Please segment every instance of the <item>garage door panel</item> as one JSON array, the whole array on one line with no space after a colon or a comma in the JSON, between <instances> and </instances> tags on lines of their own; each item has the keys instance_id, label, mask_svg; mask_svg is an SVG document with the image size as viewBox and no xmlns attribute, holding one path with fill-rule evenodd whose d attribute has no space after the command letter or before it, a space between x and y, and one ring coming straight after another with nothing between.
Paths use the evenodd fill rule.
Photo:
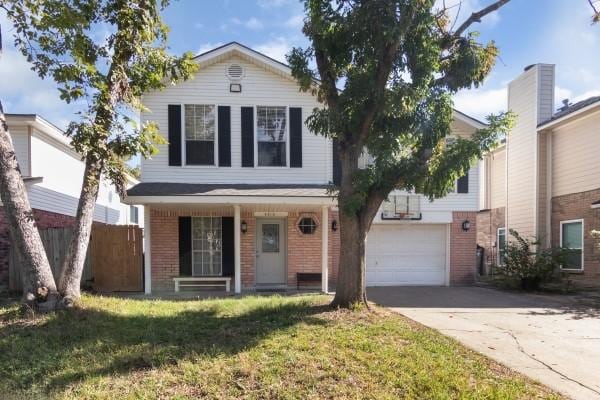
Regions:
<instances>
[{"instance_id":1,"label":"garage door panel","mask_svg":"<svg viewBox=\"0 0 600 400\"><path fill-rule=\"evenodd\" d=\"M376 256L373 265L379 269L384 268L417 270L421 270L426 268L435 269L439 269L443 267L445 263L445 254L432 254L428 253L416 254L406 254L398 253L400 254Z\"/></svg>"},{"instance_id":2,"label":"garage door panel","mask_svg":"<svg viewBox=\"0 0 600 400\"><path fill-rule=\"evenodd\" d=\"M367 286L418 285L445 285L446 275L446 225L373 225L368 235L367 248L367 267L366 272Z\"/></svg>"}]
</instances>

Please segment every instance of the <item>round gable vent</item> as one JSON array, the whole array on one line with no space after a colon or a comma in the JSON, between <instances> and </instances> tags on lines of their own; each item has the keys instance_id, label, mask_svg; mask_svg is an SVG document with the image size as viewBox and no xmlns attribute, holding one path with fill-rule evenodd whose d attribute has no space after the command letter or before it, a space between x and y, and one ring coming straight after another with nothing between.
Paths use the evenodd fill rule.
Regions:
<instances>
[{"instance_id":1,"label":"round gable vent","mask_svg":"<svg viewBox=\"0 0 600 400\"><path fill-rule=\"evenodd\" d=\"M239 64L230 64L227 68L226 73L227 77L231 80L234 81L238 81L242 79L244 75L244 71L243 67Z\"/></svg>"}]
</instances>

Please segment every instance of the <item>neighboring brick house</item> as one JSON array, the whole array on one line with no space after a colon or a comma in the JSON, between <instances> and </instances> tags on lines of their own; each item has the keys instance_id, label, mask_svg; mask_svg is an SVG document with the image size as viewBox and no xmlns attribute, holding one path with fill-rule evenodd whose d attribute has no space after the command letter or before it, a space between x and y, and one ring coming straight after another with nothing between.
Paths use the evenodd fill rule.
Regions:
<instances>
[{"instance_id":1,"label":"neighboring brick house","mask_svg":"<svg viewBox=\"0 0 600 400\"><path fill-rule=\"evenodd\" d=\"M148 110L141 114L141 121L156 121L169 144L159 146L159 154L142 162L142 182L128 191L128 203L145 205L145 292L174 289L174 280L181 277L212 278L230 278L236 291L295 287L298 272L321 273L321 289L335 286L339 265L339 237L338 210L328 191L340 175L331 140L311 133L304 123L315 107L322 106L312 94L300 92L288 66L237 43L230 43L200 55L195 59L201 67L193 79L144 96L143 101ZM473 166L468 175L458 180L456 192L432 203L422 196L394 191L374 221L367 243L367 285L443 285L470 283L475 275L476 219L478 208L478 166ZM453 135L467 136L485 125L459 112L454 112ZM369 163L366 156L360 163Z\"/></svg>"},{"instance_id":2,"label":"neighboring brick house","mask_svg":"<svg viewBox=\"0 0 600 400\"><path fill-rule=\"evenodd\" d=\"M508 230L512 228L524 236L540 238L544 246L564 246L572 249L569 261L563 268L576 283L585 286L600 286L600 252L591 232L600 228L600 172L598 168L598 156L600 152L600 97L593 97L575 104L567 103L554 113L554 65L536 64L526 68L522 74L509 84L508 108L518 115L516 126L508 136L505 144L488 155L481 164L482 176L482 209L478 215L478 244L485 248L487 264L502 264L501 250L509 238Z\"/></svg>"},{"instance_id":3,"label":"neighboring brick house","mask_svg":"<svg viewBox=\"0 0 600 400\"><path fill-rule=\"evenodd\" d=\"M83 177L84 163L78 153L71 147L68 139L61 130L36 114L5 114L7 123L19 165L26 186L28 197L39 229L47 228L68 227L73 226ZM109 224L126 224L144 221L137 213L144 210L122 203L115 189L107 180L103 179L100 188L93 221ZM8 287L9 280L8 266L11 243L4 209L0 202L0 290ZM130 185L139 182L130 177Z\"/></svg>"}]
</instances>

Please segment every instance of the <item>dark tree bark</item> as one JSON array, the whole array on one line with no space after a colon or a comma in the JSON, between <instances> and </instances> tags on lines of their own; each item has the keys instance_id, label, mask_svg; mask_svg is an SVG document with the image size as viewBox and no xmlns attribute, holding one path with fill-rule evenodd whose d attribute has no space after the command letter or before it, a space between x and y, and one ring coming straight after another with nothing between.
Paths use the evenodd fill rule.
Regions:
<instances>
[{"instance_id":1,"label":"dark tree bark","mask_svg":"<svg viewBox=\"0 0 600 400\"><path fill-rule=\"evenodd\" d=\"M340 246L340 253L338 275L338 282L334 299L331 304L337 307L348 307L361 303L367 305L366 282L366 245L365 241L373 219L385 197L376 193L372 194L366 204L355 211L346 210L343 205L353 203L352 199L356 194L353 182L354 175L358 170L358 159L361 152L354 147L341 152L342 176L338 196L338 203L340 207L340 242L346 245Z\"/></svg>"},{"instance_id":2,"label":"dark tree bark","mask_svg":"<svg viewBox=\"0 0 600 400\"><path fill-rule=\"evenodd\" d=\"M12 243L16 245L21 257L22 264L21 268L23 279L23 296L25 301L39 310L48 311L55 309L59 298L55 282L35 221L21 174L12 142L8 132L8 127L0 104L0 196L4 205L4 209L7 219Z\"/></svg>"},{"instance_id":3,"label":"dark tree bark","mask_svg":"<svg viewBox=\"0 0 600 400\"><path fill-rule=\"evenodd\" d=\"M99 189L99 184L101 177L102 166L101 162L95 162L87 158L85 167L82 187L80 195L76 217L76 223L71 241L68 250L59 281L59 290L63 297L63 302L65 306L71 306L75 300L80 297L80 284L92 229L94 211Z\"/></svg>"},{"instance_id":4,"label":"dark tree bark","mask_svg":"<svg viewBox=\"0 0 600 400\"><path fill-rule=\"evenodd\" d=\"M109 154L98 152L91 152L86 155L86 163L76 218L75 230L70 243L67 255L63 264L58 289L63 298L63 306L70 307L80 296L80 283L92 228L94 209L98 194L100 182L104 168L104 158ZM116 105L121 100L128 85L128 78L126 73L128 62L132 55L132 50L122 43L115 45L115 51L112 64L107 75L107 89L100 94L93 123L94 131L94 140L107 146L110 132L114 122Z\"/></svg>"}]
</instances>

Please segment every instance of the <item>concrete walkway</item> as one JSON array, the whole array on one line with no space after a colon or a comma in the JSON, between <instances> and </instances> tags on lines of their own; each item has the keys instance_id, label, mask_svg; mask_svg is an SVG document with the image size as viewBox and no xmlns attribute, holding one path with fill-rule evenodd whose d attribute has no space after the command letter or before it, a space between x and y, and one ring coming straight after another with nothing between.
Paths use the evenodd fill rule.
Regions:
<instances>
[{"instance_id":1,"label":"concrete walkway","mask_svg":"<svg viewBox=\"0 0 600 400\"><path fill-rule=\"evenodd\" d=\"M368 289L369 299L456 339L471 348L574 399L591 400L600 398L600 308L585 304L575 296L548 296L514 293L478 287L379 287Z\"/></svg>"}]
</instances>

